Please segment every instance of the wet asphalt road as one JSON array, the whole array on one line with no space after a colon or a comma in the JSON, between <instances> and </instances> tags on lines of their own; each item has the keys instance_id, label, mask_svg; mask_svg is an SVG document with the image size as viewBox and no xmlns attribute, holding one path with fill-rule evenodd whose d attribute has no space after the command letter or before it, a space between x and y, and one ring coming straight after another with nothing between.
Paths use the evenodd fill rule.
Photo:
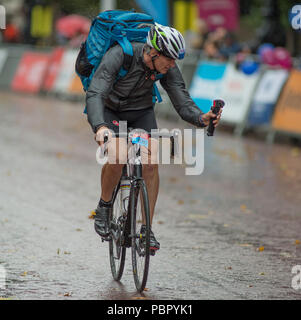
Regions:
<instances>
[{"instance_id":1,"label":"wet asphalt road","mask_svg":"<svg viewBox=\"0 0 301 320\"><path fill-rule=\"evenodd\" d=\"M153 227L154 232L161 244L161 250L151 260L150 271L147 289L142 296L136 292L132 275L129 249L124 274L121 283L113 282L110 271L107 244L102 243L94 231L93 220L88 218L98 201L100 189L100 167L95 160L96 147L91 130L82 114L82 104L29 96L15 95L2 92L0 107L0 266L7 271L5 288L0 289L0 297L12 299L80 299L104 300L135 299L193 299L301 299L301 290L292 289L292 266L301 265L301 150L288 144L278 144L268 147L262 140L247 138L239 139L220 129L214 138L205 138L205 170L200 176L186 176L184 165L160 165L160 192ZM161 127L181 127L185 125L182 121L178 123L159 121Z\"/></svg>"}]
</instances>

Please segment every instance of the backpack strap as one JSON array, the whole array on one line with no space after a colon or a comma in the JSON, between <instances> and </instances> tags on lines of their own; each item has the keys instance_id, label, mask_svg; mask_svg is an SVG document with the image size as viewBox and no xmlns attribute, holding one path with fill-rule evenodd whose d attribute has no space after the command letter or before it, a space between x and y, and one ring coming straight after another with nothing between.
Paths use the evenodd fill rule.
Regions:
<instances>
[{"instance_id":1,"label":"backpack strap","mask_svg":"<svg viewBox=\"0 0 301 320\"><path fill-rule=\"evenodd\" d=\"M129 55L125 53L124 56L124 61L122 66L119 72L116 80L118 80L123 77L127 74L131 66L133 60L133 56Z\"/></svg>"},{"instance_id":2,"label":"backpack strap","mask_svg":"<svg viewBox=\"0 0 301 320\"><path fill-rule=\"evenodd\" d=\"M153 88L153 103L155 104L156 102L161 103L163 101L158 88L156 84L157 83L154 83ZM155 81L156 81L163 78L164 75L162 74L156 74L156 76Z\"/></svg>"},{"instance_id":3,"label":"backpack strap","mask_svg":"<svg viewBox=\"0 0 301 320\"><path fill-rule=\"evenodd\" d=\"M121 36L123 37L117 37L116 40L122 48L124 53L124 61L121 70L119 71L117 80L126 75L129 70L132 63L133 57L133 49L132 45L128 39L127 40L126 36Z\"/></svg>"}]
</instances>

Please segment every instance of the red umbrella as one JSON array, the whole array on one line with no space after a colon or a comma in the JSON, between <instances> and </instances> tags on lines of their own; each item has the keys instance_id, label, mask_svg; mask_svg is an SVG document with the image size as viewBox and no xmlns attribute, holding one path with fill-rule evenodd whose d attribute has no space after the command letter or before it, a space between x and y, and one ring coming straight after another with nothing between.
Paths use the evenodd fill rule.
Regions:
<instances>
[{"instance_id":1,"label":"red umbrella","mask_svg":"<svg viewBox=\"0 0 301 320\"><path fill-rule=\"evenodd\" d=\"M73 38L75 35L80 34L88 34L90 27L91 23L90 19L87 18L83 16L73 14L73 15L64 16L56 21L56 30L64 36L68 38Z\"/></svg>"}]
</instances>

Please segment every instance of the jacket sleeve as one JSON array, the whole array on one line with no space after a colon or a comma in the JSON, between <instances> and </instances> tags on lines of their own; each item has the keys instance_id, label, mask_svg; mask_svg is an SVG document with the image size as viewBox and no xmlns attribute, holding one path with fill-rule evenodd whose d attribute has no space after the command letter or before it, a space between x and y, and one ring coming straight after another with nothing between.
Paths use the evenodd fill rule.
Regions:
<instances>
[{"instance_id":1,"label":"jacket sleeve","mask_svg":"<svg viewBox=\"0 0 301 320\"><path fill-rule=\"evenodd\" d=\"M192 99L187 89L186 89L184 81L181 73L177 65L174 68L170 69L164 77L159 81L168 94L171 101L175 109L182 119L198 127L204 127L201 121L200 122L201 117L204 113L199 109Z\"/></svg>"},{"instance_id":2,"label":"jacket sleeve","mask_svg":"<svg viewBox=\"0 0 301 320\"><path fill-rule=\"evenodd\" d=\"M96 133L98 128L103 125L107 125L104 118L104 102L111 90L116 80L119 71L123 63L124 55L122 49L118 44L108 50L103 57L101 62L94 74L88 89L86 93L86 102L88 121L90 124L94 133Z\"/></svg>"}]
</instances>

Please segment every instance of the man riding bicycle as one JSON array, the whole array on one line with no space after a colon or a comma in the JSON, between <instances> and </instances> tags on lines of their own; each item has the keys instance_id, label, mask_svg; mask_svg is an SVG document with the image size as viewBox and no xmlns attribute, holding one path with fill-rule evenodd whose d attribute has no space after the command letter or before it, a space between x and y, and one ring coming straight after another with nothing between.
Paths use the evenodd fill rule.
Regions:
<instances>
[{"instance_id":1,"label":"man riding bicycle","mask_svg":"<svg viewBox=\"0 0 301 320\"><path fill-rule=\"evenodd\" d=\"M134 55L131 66L126 76L116 81L117 75L123 64L124 56L122 48L118 45L114 46L107 51L93 77L86 95L86 101L88 120L95 134L95 139L101 146L104 140L104 133L111 129L114 133L119 131L119 121L127 121L128 127L143 129L149 133L153 129L157 129L152 92L156 74L164 75L160 80L162 87L166 90L175 109L182 119L198 127L205 128L209 123L211 118L215 118L213 122L217 127L221 115L221 111L217 116L211 111L204 113L194 103L185 87L181 73L176 65L175 60L184 58L185 52L185 44L184 39L180 32L173 28L157 24L148 31L147 43L132 43ZM110 136L108 144L108 162L103 166L101 176L101 197L96 210L95 221L95 230L103 239L109 235L109 217L112 210L111 200L113 191L119 181L127 155L127 141ZM150 139L150 145L152 149L142 148L143 168L143 177L146 183L150 206L150 219L152 224L159 187L159 180L158 165L155 161L159 143L154 139ZM150 246L152 250L157 250L161 247L151 230L150 239ZM141 231L143 235L143 225Z\"/></svg>"}]
</instances>

